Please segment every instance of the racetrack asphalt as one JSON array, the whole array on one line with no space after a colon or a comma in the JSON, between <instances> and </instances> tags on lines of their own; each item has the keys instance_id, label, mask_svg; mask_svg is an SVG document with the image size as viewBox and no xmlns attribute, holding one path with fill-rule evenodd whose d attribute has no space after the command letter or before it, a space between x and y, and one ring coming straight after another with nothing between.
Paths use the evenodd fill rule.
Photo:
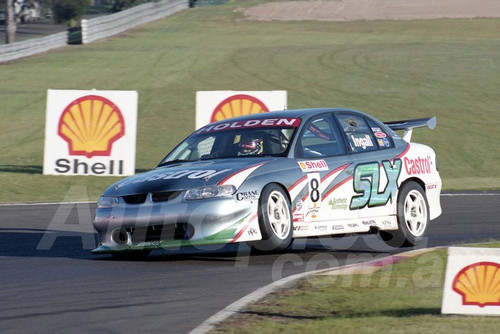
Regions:
<instances>
[{"instance_id":1,"label":"racetrack asphalt","mask_svg":"<svg viewBox=\"0 0 500 334\"><path fill-rule=\"evenodd\" d=\"M187 333L227 306L257 290L281 279L310 271L381 259L403 250L388 247L374 235L342 238L298 239L291 250L285 253L249 256L243 244L223 247L210 252L198 249L166 251L156 251L144 261L114 261L107 255L94 256L89 251L96 245L90 221L95 207L93 203L48 205L0 205L0 280L3 288L0 294L0 333L58 333L73 332L76 327L80 333L104 332L109 333L156 333L160 332ZM479 193L446 194L442 197L443 215L431 224L426 247L443 246L500 239L499 216L500 193Z\"/></svg>"}]
</instances>

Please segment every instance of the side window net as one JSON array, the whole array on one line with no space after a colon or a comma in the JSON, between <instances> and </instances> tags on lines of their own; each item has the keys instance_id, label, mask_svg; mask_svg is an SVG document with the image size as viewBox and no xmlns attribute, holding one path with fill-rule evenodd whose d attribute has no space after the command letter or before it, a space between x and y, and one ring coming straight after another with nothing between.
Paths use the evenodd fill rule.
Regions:
<instances>
[{"instance_id":1,"label":"side window net","mask_svg":"<svg viewBox=\"0 0 500 334\"><path fill-rule=\"evenodd\" d=\"M343 149L342 140L336 127L332 127L332 124L326 115L314 120L307 125L300 139L297 153L297 157L302 158L316 158L339 155L345 153Z\"/></svg>"}]
</instances>

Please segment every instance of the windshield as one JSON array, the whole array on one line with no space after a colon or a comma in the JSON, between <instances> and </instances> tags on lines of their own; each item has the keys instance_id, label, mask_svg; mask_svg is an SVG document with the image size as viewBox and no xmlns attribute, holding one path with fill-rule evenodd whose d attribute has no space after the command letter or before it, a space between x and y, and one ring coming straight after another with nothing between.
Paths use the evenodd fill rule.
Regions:
<instances>
[{"instance_id":1,"label":"windshield","mask_svg":"<svg viewBox=\"0 0 500 334\"><path fill-rule=\"evenodd\" d=\"M176 147L160 164L161 165L182 161L192 161L208 159L266 156L284 156L287 154L290 142L300 120L296 119L292 126L263 126L259 127L255 126L248 127L242 126L211 128L207 126L199 130L193 134Z\"/></svg>"}]
</instances>

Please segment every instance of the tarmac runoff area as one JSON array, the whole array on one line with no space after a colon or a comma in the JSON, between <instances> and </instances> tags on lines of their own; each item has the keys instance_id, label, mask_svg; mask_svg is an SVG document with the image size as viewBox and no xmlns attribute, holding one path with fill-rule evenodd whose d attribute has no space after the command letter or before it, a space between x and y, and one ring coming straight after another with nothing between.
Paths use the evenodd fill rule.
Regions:
<instances>
[{"instance_id":1,"label":"tarmac runoff area","mask_svg":"<svg viewBox=\"0 0 500 334\"><path fill-rule=\"evenodd\" d=\"M191 331L189 334L201 334L206 333L214 328L219 323L234 315L239 313L250 305L257 302L272 293L284 289L291 288L296 285L299 280L308 278L316 275L323 276L337 276L361 274L370 274L375 272L386 266L394 264L409 258L430 252L439 249L446 248L447 246L438 247L414 250L385 257L362 263L358 263L334 268L322 269L314 271L306 272L294 275L281 279L261 288L231 304L224 309L215 314L206 320L200 325Z\"/></svg>"}]
</instances>

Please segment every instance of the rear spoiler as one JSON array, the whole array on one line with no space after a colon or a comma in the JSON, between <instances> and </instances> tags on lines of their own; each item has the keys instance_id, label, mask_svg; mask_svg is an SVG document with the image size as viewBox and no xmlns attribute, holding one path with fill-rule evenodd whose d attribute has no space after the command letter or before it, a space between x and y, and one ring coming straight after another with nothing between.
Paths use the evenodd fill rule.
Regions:
<instances>
[{"instance_id":1,"label":"rear spoiler","mask_svg":"<svg viewBox=\"0 0 500 334\"><path fill-rule=\"evenodd\" d=\"M410 142L411 138L413 128L427 127L433 130L436 126L436 117L430 117L432 118L427 118L408 120L397 121L385 122L383 123L390 128L395 131L400 130L404 130L403 140Z\"/></svg>"}]
</instances>

